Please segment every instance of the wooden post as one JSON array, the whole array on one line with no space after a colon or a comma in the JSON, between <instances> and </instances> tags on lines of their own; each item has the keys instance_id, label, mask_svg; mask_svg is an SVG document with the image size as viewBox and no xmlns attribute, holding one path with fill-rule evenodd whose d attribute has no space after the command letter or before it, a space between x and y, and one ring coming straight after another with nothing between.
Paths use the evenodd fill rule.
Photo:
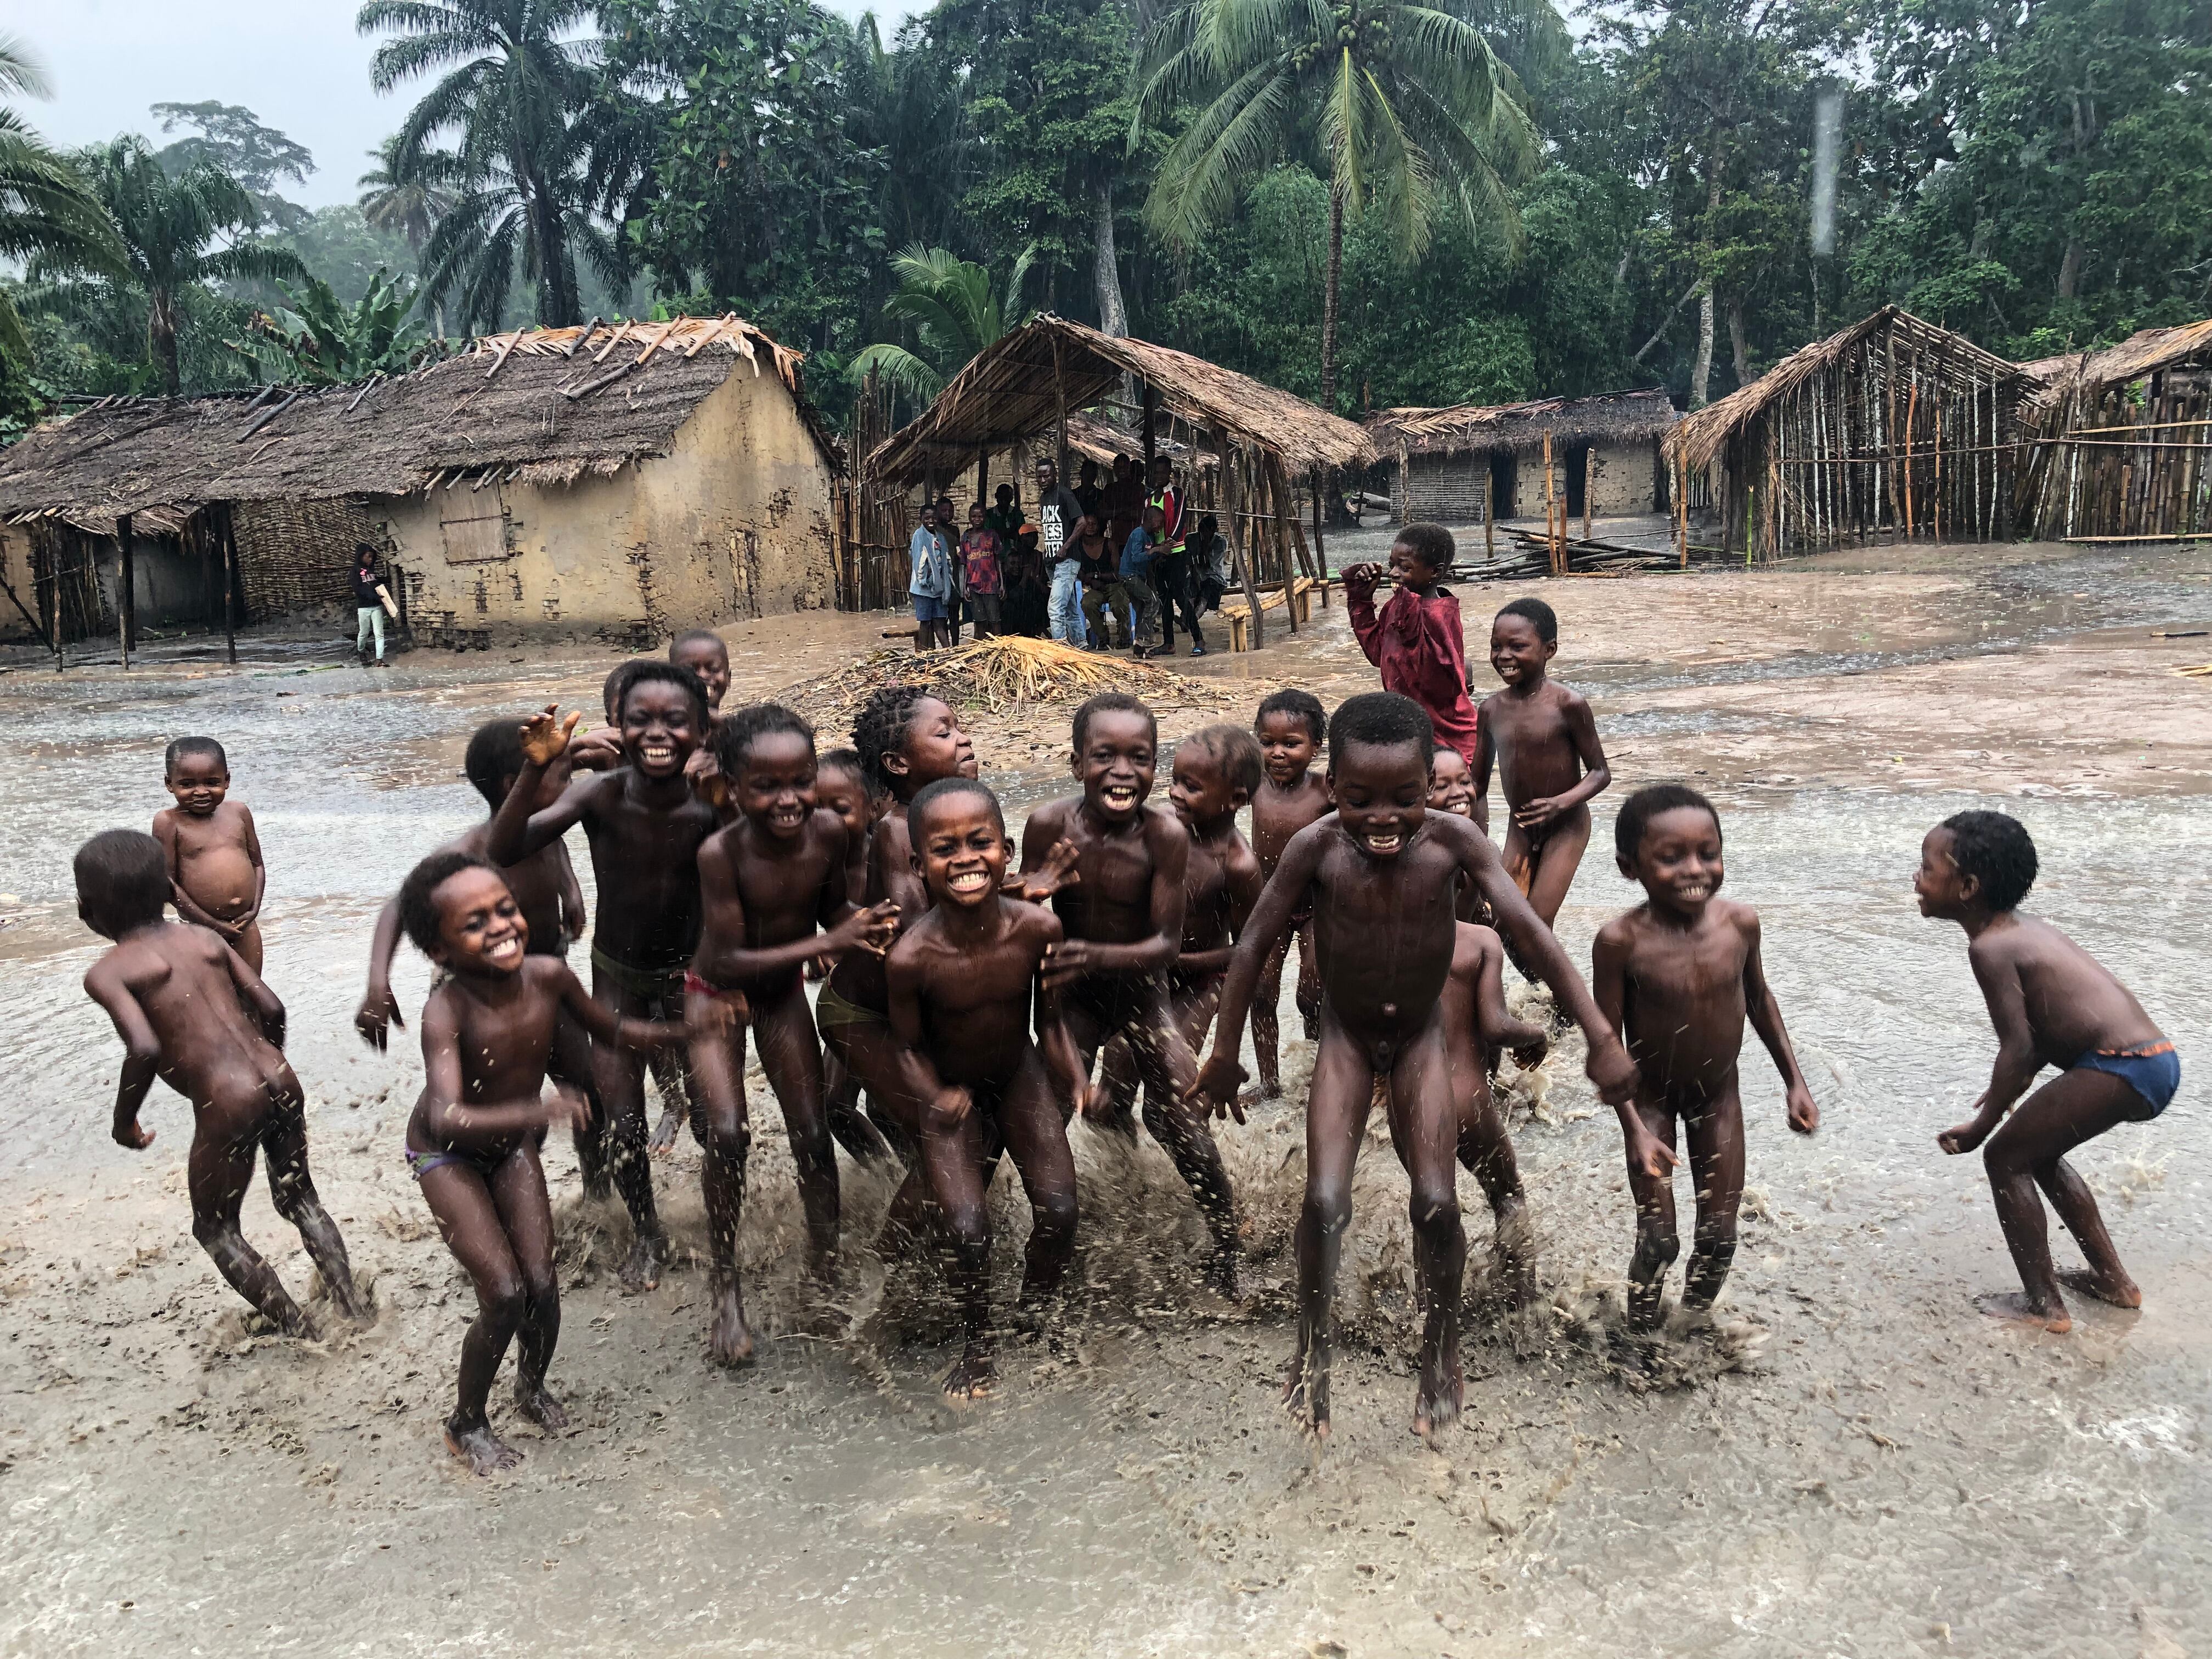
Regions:
<instances>
[{"instance_id":1,"label":"wooden post","mask_svg":"<svg viewBox=\"0 0 2212 1659\"><path fill-rule=\"evenodd\" d=\"M237 661L235 635L238 564L234 531L230 508L227 504L223 509L222 526L224 583L223 599L225 634L228 661L234 665Z\"/></svg>"},{"instance_id":2,"label":"wooden post","mask_svg":"<svg viewBox=\"0 0 2212 1659\"><path fill-rule=\"evenodd\" d=\"M1559 551L1557 542L1553 495L1553 441L1550 432L1543 434L1542 452L1544 471L1543 494L1548 562L1551 574L1558 575Z\"/></svg>"},{"instance_id":3,"label":"wooden post","mask_svg":"<svg viewBox=\"0 0 2212 1659\"><path fill-rule=\"evenodd\" d=\"M1323 535L1324 514L1322 499L1324 471L1317 465L1312 470L1313 552L1316 574L1321 583L1321 599L1324 608L1328 604L1328 570Z\"/></svg>"},{"instance_id":4,"label":"wooden post","mask_svg":"<svg viewBox=\"0 0 2212 1659\"><path fill-rule=\"evenodd\" d=\"M1483 483L1483 509L1486 560L1495 560L1495 531L1496 501L1494 492L1494 468L1486 472Z\"/></svg>"},{"instance_id":5,"label":"wooden post","mask_svg":"<svg viewBox=\"0 0 2212 1659\"><path fill-rule=\"evenodd\" d=\"M126 514L118 518L115 532L118 542L118 624L121 665L128 670L135 632L135 568L131 541L131 515Z\"/></svg>"},{"instance_id":6,"label":"wooden post","mask_svg":"<svg viewBox=\"0 0 2212 1659\"><path fill-rule=\"evenodd\" d=\"M1295 516L1285 470L1279 458L1270 454L1265 462L1269 491L1275 505L1271 536L1276 545L1277 560L1282 580L1286 623L1291 635L1298 632L1295 586L1296 577L1291 556L1289 528Z\"/></svg>"},{"instance_id":7,"label":"wooden post","mask_svg":"<svg viewBox=\"0 0 2212 1659\"><path fill-rule=\"evenodd\" d=\"M1066 426L1066 404L1060 342L1055 332L1052 337L1054 381L1057 414L1055 467L1058 481L1064 488L1067 471L1068 446Z\"/></svg>"},{"instance_id":8,"label":"wooden post","mask_svg":"<svg viewBox=\"0 0 2212 1659\"><path fill-rule=\"evenodd\" d=\"M1143 483L1147 493L1151 489L1150 470L1156 453L1155 422L1156 395L1153 386L1147 380L1140 383L1141 428L1143 461L1146 475Z\"/></svg>"},{"instance_id":9,"label":"wooden post","mask_svg":"<svg viewBox=\"0 0 2212 1659\"><path fill-rule=\"evenodd\" d=\"M1252 544L1256 539L1256 525L1240 525L1240 512L1249 489L1249 481L1245 476L1243 455L1231 440L1225 442L1224 458L1224 483L1230 494L1230 514L1232 528L1238 532L1232 537L1232 553L1236 559L1250 614L1251 646L1255 651L1265 647L1265 622L1252 570Z\"/></svg>"},{"instance_id":10,"label":"wooden post","mask_svg":"<svg viewBox=\"0 0 2212 1659\"><path fill-rule=\"evenodd\" d=\"M1687 515L1687 466L1686 455L1678 454L1675 501L1680 568L1686 569L1688 562Z\"/></svg>"},{"instance_id":11,"label":"wooden post","mask_svg":"<svg viewBox=\"0 0 2212 1659\"><path fill-rule=\"evenodd\" d=\"M975 501L988 509L991 501L988 489L988 446L979 449L976 469Z\"/></svg>"},{"instance_id":12,"label":"wooden post","mask_svg":"<svg viewBox=\"0 0 2212 1659\"><path fill-rule=\"evenodd\" d=\"M214 632L216 613L214 605L212 552L209 538L212 526L204 513L197 513L186 520L186 533L196 545L199 555L202 590L205 608L204 619L210 636Z\"/></svg>"}]
</instances>

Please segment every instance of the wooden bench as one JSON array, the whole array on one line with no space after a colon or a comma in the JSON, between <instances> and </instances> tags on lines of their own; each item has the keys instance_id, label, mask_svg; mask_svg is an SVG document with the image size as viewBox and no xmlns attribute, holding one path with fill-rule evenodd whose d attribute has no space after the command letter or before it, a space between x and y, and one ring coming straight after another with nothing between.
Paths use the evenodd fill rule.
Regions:
<instances>
[{"instance_id":1,"label":"wooden bench","mask_svg":"<svg viewBox=\"0 0 2212 1659\"><path fill-rule=\"evenodd\" d=\"M1282 585L1276 585L1258 592L1261 611L1282 609L1287 603L1296 607L1292 614L1300 627L1310 623L1314 593L1318 589L1323 605L1328 605L1329 583L1302 575L1292 579L1287 596ZM1224 599L1217 613L1229 624L1232 653L1250 650L1251 608L1245 601Z\"/></svg>"}]
</instances>

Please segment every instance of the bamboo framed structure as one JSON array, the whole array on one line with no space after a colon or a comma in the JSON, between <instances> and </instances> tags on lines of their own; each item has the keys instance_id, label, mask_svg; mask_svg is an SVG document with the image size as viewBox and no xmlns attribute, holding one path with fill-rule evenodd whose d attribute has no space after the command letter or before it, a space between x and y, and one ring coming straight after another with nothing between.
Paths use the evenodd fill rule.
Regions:
<instances>
[{"instance_id":1,"label":"bamboo framed structure","mask_svg":"<svg viewBox=\"0 0 2212 1659\"><path fill-rule=\"evenodd\" d=\"M1666 436L1663 453L1679 495L1687 498L1699 473L1719 514L1718 554L1753 562L1877 539L2000 540L2010 534L2020 405L2030 379L2023 369L1893 305L1792 355L1760 378L1684 420ZM1677 538L1686 563L1689 549L1687 515L1677 514Z\"/></svg>"},{"instance_id":2,"label":"bamboo framed structure","mask_svg":"<svg viewBox=\"0 0 2212 1659\"><path fill-rule=\"evenodd\" d=\"M2182 326L2146 330L2107 349L2028 365L2041 383L2028 397L2021 417L2025 454L2020 485L2021 520L2038 538L2089 542L2152 542L2212 536L2212 319Z\"/></svg>"},{"instance_id":3,"label":"bamboo framed structure","mask_svg":"<svg viewBox=\"0 0 2212 1659\"><path fill-rule=\"evenodd\" d=\"M1324 580L1321 551L1302 532L1293 479L1310 482L1332 470L1365 468L1376 453L1364 429L1286 392L1186 353L1145 341L1112 336L1048 313L1004 337L969 362L921 416L862 453L860 491L871 497L929 486L981 465L989 454L1048 438L1065 465L1069 453L1091 453L1084 440L1123 453L1122 441L1109 441L1086 411L1113 403L1125 375L1136 381L1141 394L1134 445L1147 461L1157 453L1163 416L1183 433L1202 489L1211 483L1214 511L1231 549L1232 574L1250 609L1255 645L1265 644L1264 595L1291 592L1297 580ZM1295 606L1284 604L1284 618L1295 632Z\"/></svg>"}]
</instances>

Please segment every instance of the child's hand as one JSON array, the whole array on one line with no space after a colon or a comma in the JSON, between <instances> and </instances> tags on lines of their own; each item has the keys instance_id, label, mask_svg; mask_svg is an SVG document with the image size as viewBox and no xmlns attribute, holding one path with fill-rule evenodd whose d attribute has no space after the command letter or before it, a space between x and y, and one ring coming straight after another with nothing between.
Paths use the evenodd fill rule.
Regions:
<instances>
[{"instance_id":1,"label":"child's hand","mask_svg":"<svg viewBox=\"0 0 2212 1659\"><path fill-rule=\"evenodd\" d=\"M1638 1071L1617 1035L1591 1050L1585 1065L1586 1074L1606 1104L1618 1106L1632 1097L1638 1081ZM1668 1168L1673 1165L1673 1154L1668 1153Z\"/></svg>"},{"instance_id":2,"label":"child's hand","mask_svg":"<svg viewBox=\"0 0 2212 1659\"><path fill-rule=\"evenodd\" d=\"M1233 1110L1239 1122L1243 1121L1243 1109L1237 1095L1248 1075L1233 1054L1224 1053L1218 1046L1200 1069L1194 1082L1184 1097L1188 1104L1206 1104L1213 1115L1223 1115Z\"/></svg>"},{"instance_id":3,"label":"child's hand","mask_svg":"<svg viewBox=\"0 0 2212 1659\"><path fill-rule=\"evenodd\" d=\"M948 1085L940 1089L929 1104L928 1112L932 1127L941 1133L951 1133L964 1122L973 1109L972 1097L967 1088L957 1085Z\"/></svg>"},{"instance_id":4,"label":"child's hand","mask_svg":"<svg viewBox=\"0 0 2212 1659\"><path fill-rule=\"evenodd\" d=\"M155 1138L155 1133L142 1129L134 1115L130 1120L116 1121L112 1128L112 1138L119 1146L134 1150L143 1150L152 1145Z\"/></svg>"},{"instance_id":5,"label":"child's hand","mask_svg":"<svg viewBox=\"0 0 2212 1659\"><path fill-rule=\"evenodd\" d=\"M1557 796L1533 799L1513 811L1514 821L1525 831L1540 830L1551 823L1566 810L1565 804Z\"/></svg>"},{"instance_id":6,"label":"child's hand","mask_svg":"<svg viewBox=\"0 0 2212 1659\"><path fill-rule=\"evenodd\" d=\"M840 954L858 948L881 958L898 939L899 905L887 901L852 914L827 937L832 953Z\"/></svg>"},{"instance_id":7,"label":"child's hand","mask_svg":"<svg viewBox=\"0 0 2212 1659\"><path fill-rule=\"evenodd\" d=\"M521 750L526 764L543 769L550 764L566 750L569 739L582 715L578 712L572 712L561 722L557 705L548 705L543 713L532 715L522 726Z\"/></svg>"},{"instance_id":8,"label":"child's hand","mask_svg":"<svg viewBox=\"0 0 2212 1659\"><path fill-rule=\"evenodd\" d=\"M1811 1134L1817 1130L1820 1121L1819 1109L1809 1091L1801 1081L1786 1091L1786 1103L1788 1122L1792 1130L1802 1134Z\"/></svg>"},{"instance_id":9,"label":"child's hand","mask_svg":"<svg viewBox=\"0 0 2212 1659\"><path fill-rule=\"evenodd\" d=\"M573 740L566 752L571 770L601 771L612 769L624 763L619 729L612 726L602 726Z\"/></svg>"},{"instance_id":10,"label":"child's hand","mask_svg":"<svg viewBox=\"0 0 2212 1659\"><path fill-rule=\"evenodd\" d=\"M1548 1033L1540 1028L1527 1027L1534 1033L1528 1040L1512 1048L1510 1052L1517 1067L1523 1072L1533 1071L1541 1065L1548 1054L1550 1044Z\"/></svg>"},{"instance_id":11,"label":"child's hand","mask_svg":"<svg viewBox=\"0 0 2212 1659\"><path fill-rule=\"evenodd\" d=\"M723 781L717 760L710 747L703 745L695 749L686 761L684 772L684 779L695 793L708 799L719 808L722 803Z\"/></svg>"},{"instance_id":12,"label":"child's hand","mask_svg":"<svg viewBox=\"0 0 2212 1659\"><path fill-rule=\"evenodd\" d=\"M571 1133L586 1131L591 1124L591 1109L588 1101L582 1092L566 1084L556 1084L545 1103L547 1127L553 1129L567 1128Z\"/></svg>"},{"instance_id":13,"label":"child's hand","mask_svg":"<svg viewBox=\"0 0 2212 1659\"><path fill-rule=\"evenodd\" d=\"M1079 849L1072 841L1064 839L1054 845L1040 869L1019 876L1009 871L1002 884L1001 893L1030 902L1046 903L1057 891L1079 884Z\"/></svg>"},{"instance_id":14,"label":"child's hand","mask_svg":"<svg viewBox=\"0 0 2212 1659\"><path fill-rule=\"evenodd\" d=\"M729 1032L749 1023L750 1015L749 1004L741 993L716 996L693 995L686 999L686 1035L709 1036L726 1036Z\"/></svg>"},{"instance_id":15,"label":"child's hand","mask_svg":"<svg viewBox=\"0 0 2212 1659\"><path fill-rule=\"evenodd\" d=\"M1064 939L1047 946L1045 957L1041 968L1041 977L1047 989L1055 989L1092 971L1095 960L1094 946L1087 940Z\"/></svg>"},{"instance_id":16,"label":"child's hand","mask_svg":"<svg viewBox=\"0 0 2212 1659\"><path fill-rule=\"evenodd\" d=\"M1652 1180L1667 1180L1680 1162L1676 1153L1639 1124L1628 1135L1627 1157L1632 1170Z\"/></svg>"},{"instance_id":17,"label":"child's hand","mask_svg":"<svg viewBox=\"0 0 2212 1659\"><path fill-rule=\"evenodd\" d=\"M381 1053L387 1048L389 1027L395 1024L405 1030L401 1009L388 984L372 984L357 1010L354 1021L356 1031L370 1046Z\"/></svg>"},{"instance_id":18,"label":"child's hand","mask_svg":"<svg viewBox=\"0 0 2212 1659\"><path fill-rule=\"evenodd\" d=\"M1383 574L1381 567L1370 562L1356 564L1346 568L1340 574L1348 598L1355 601L1370 599Z\"/></svg>"},{"instance_id":19,"label":"child's hand","mask_svg":"<svg viewBox=\"0 0 2212 1659\"><path fill-rule=\"evenodd\" d=\"M1973 1152L1987 1139L1992 1127L1978 1116L1973 1120L1942 1133L1937 1137L1939 1147L1948 1155L1961 1155Z\"/></svg>"}]
</instances>

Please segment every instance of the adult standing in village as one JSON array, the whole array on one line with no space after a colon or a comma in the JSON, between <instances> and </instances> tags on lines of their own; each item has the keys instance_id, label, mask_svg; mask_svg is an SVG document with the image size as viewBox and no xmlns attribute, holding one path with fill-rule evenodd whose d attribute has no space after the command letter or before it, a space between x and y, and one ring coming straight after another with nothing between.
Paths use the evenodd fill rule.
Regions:
<instances>
[{"instance_id":1,"label":"adult standing in village","mask_svg":"<svg viewBox=\"0 0 2212 1659\"><path fill-rule=\"evenodd\" d=\"M1083 514L1100 516L1103 489L1099 481L1099 465L1095 459L1087 457L1081 462L1079 471L1079 479L1073 491Z\"/></svg>"},{"instance_id":2,"label":"adult standing in village","mask_svg":"<svg viewBox=\"0 0 2212 1659\"><path fill-rule=\"evenodd\" d=\"M371 543L357 543L349 580L356 603L357 627L356 650L364 666L373 665L368 649L373 633L374 646L374 666L384 665L386 647L385 629L387 592L377 569L378 550Z\"/></svg>"},{"instance_id":3,"label":"adult standing in village","mask_svg":"<svg viewBox=\"0 0 2212 1659\"><path fill-rule=\"evenodd\" d=\"M1151 586L1158 601L1161 650L1171 654L1173 649L1175 607L1184 589L1185 507L1182 493L1175 485L1171 462L1164 455L1156 455L1150 465L1146 506L1161 512L1161 526L1158 540L1152 549ZM1188 629L1194 642L1199 639L1194 626Z\"/></svg>"},{"instance_id":4,"label":"adult standing in village","mask_svg":"<svg viewBox=\"0 0 2212 1659\"><path fill-rule=\"evenodd\" d=\"M1083 510L1074 494L1060 482L1055 461L1042 458L1034 465L1037 497L1033 520L1039 530L1038 550L1053 575L1048 611L1051 638L1080 649L1085 639L1081 606L1078 562L1071 543Z\"/></svg>"}]
</instances>

